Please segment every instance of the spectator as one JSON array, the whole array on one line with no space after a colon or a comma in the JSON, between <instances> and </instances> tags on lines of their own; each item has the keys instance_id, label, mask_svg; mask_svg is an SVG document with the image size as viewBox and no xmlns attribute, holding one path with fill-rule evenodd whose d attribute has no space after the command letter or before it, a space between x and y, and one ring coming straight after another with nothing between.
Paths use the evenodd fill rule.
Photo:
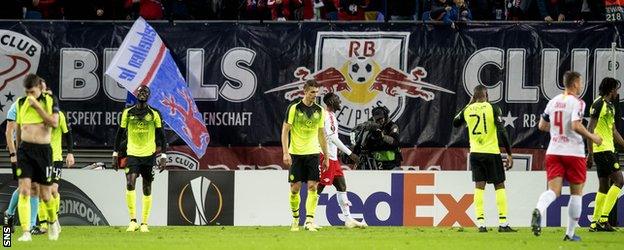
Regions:
<instances>
[{"instance_id":1,"label":"spectator","mask_svg":"<svg viewBox=\"0 0 624 250\"><path fill-rule=\"evenodd\" d=\"M387 2L390 20L414 20L414 18L416 7L416 1L412 0L407 0L393 1L391 0Z\"/></svg>"},{"instance_id":2,"label":"spectator","mask_svg":"<svg viewBox=\"0 0 624 250\"><path fill-rule=\"evenodd\" d=\"M211 19L224 20L237 20L239 13L239 2L235 0L210 0L210 6L209 10L213 18Z\"/></svg>"},{"instance_id":3,"label":"spectator","mask_svg":"<svg viewBox=\"0 0 624 250\"><path fill-rule=\"evenodd\" d=\"M320 14L320 6L322 3L320 0L318 3L314 2L319 0L301 0L303 6L299 9L302 11L302 16L303 20L317 20L321 18Z\"/></svg>"},{"instance_id":4,"label":"spectator","mask_svg":"<svg viewBox=\"0 0 624 250\"><path fill-rule=\"evenodd\" d=\"M337 5L338 13L338 20L348 20L352 21L357 20L365 20L365 10L370 0L334 0Z\"/></svg>"},{"instance_id":5,"label":"spectator","mask_svg":"<svg viewBox=\"0 0 624 250\"><path fill-rule=\"evenodd\" d=\"M452 9L449 2L450 0L434 0L431 4L431 6L430 11L423 13L423 20L443 21L446 23L450 23L450 17L448 12Z\"/></svg>"},{"instance_id":6,"label":"spectator","mask_svg":"<svg viewBox=\"0 0 624 250\"><path fill-rule=\"evenodd\" d=\"M574 21L583 20L582 11L584 0L558 0L560 1L564 1L565 3L564 15L566 16L565 19L569 21Z\"/></svg>"},{"instance_id":7,"label":"spectator","mask_svg":"<svg viewBox=\"0 0 624 250\"><path fill-rule=\"evenodd\" d=\"M271 19L270 12L267 5L267 0L242 0L240 12L240 18L246 20L267 20Z\"/></svg>"},{"instance_id":8,"label":"spectator","mask_svg":"<svg viewBox=\"0 0 624 250\"><path fill-rule=\"evenodd\" d=\"M589 0L583 0L581 6L581 16L582 20L591 21L602 21L606 20L605 13L606 8L605 7L605 2L601 1Z\"/></svg>"},{"instance_id":9,"label":"spectator","mask_svg":"<svg viewBox=\"0 0 624 250\"><path fill-rule=\"evenodd\" d=\"M544 21L546 17L542 15L541 11L539 6L543 3L544 0L516 0L513 2L519 2L518 4L521 11L518 20L539 20ZM558 16L553 17L558 19ZM548 13L545 14L548 15Z\"/></svg>"},{"instance_id":10,"label":"spectator","mask_svg":"<svg viewBox=\"0 0 624 250\"><path fill-rule=\"evenodd\" d=\"M295 12L302 6L301 0L268 0L268 5L271 11L272 19L273 20L283 21L288 20L300 20Z\"/></svg>"},{"instance_id":11,"label":"spectator","mask_svg":"<svg viewBox=\"0 0 624 250\"><path fill-rule=\"evenodd\" d=\"M26 0L28 1L24 1L24 6L26 10L24 17L26 19L42 19L42 14L38 7L39 3L39 0L34 0L30 1Z\"/></svg>"},{"instance_id":12,"label":"spectator","mask_svg":"<svg viewBox=\"0 0 624 250\"><path fill-rule=\"evenodd\" d=\"M385 20L385 16L383 13L385 0L369 0L369 4L368 2L366 9L365 7L365 20L370 21L381 21ZM410 2L415 3L415 0L405 0L406 2ZM408 20L413 20L413 10L412 12L412 16L409 17ZM392 2L388 2L389 5ZM401 2L402 4L402 1L398 1Z\"/></svg>"},{"instance_id":13,"label":"spectator","mask_svg":"<svg viewBox=\"0 0 624 250\"><path fill-rule=\"evenodd\" d=\"M453 0L454 4L448 12L449 17L452 22L461 21L463 22L472 21L472 15L470 10L464 1L465 0Z\"/></svg>"},{"instance_id":14,"label":"spectator","mask_svg":"<svg viewBox=\"0 0 624 250\"><path fill-rule=\"evenodd\" d=\"M163 6L161 0L126 0L125 7L130 10L131 19L136 19L139 15L147 20L156 20L163 19L164 14L163 11Z\"/></svg>"},{"instance_id":15,"label":"spectator","mask_svg":"<svg viewBox=\"0 0 624 250\"><path fill-rule=\"evenodd\" d=\"M63 10L63 15L65 19L74 20L90 20L97 19L97 4L95 0L58 0L60 6Z\"/></svg>"},{"instance_id":16,"label":"spectator","mask_svg":"<svg viewBox=\"0 0 624 250\"><path fill-rule=\"evenodd\" d=\"M547 22L560 21L565 21L566 17L565 12L565 0L537 0L537 2L539 13L543 20Z\"/></svg>"},{"instance_id":17,"label":"spectator","mask_svg":"<svg viewBox=\"0 0 624 250\"><path fill-rule=\"evenodd\" d=\"M61 8L60 1L56 0L39 0L39 2L37 6L38 9L41 13L43 19L61 19L63 18L63 14L61 10Z\"/></svg>"},{"instance_id":18,"label":"spectator","mask_svg":"<svg viewBox=\"0 0 624 250\"><path fill-rule=\"evenodd\" d=\"M510 8L514 1L520 3L520 0L470 0L472 1L467 1L467 5L470 6L471 12L473 16L473 20L505 20L507 12L506 9L506 4L508 1Z\"/></svg>"},{"instance_id":19,"label":"spectator","mask_svg":"<svg viewBox=\"0 0 624 250\"><path fill-rule=\"evenodd\" d=\"M23 4L21 0L4 0L2 8L0 8L0 19L22 19L23 17Z\"/></svg>"},{"instance_id":20,"label":"spectator","mask_svg":"<svg viewBox=\"0 0 624 250\"><path fill-rule=\"evenodd\" d=\"M335 0L322 0L320 1L324 4L321 8L321 13L322 19L331 20L338 20L338 4L333 1Z\"/></svg>"},{"instance_id":21,"label":"spectator","mask_svg":"<svg viewBox=\"0 0 624 250\"><path fill-rule=\"evenodd\" d=\"M129 14L125 7L125 0L98 0L96 3L96 19L103 20L123 20L128 19Z\"/></svg>"},{"instance_id":22,"label":"spectator","mask_svg":"<svg viewBox=\"0 0 624 250\"><path fill-rule=\"evenodd\" d=\"M508 1L507 6L507 13L506 11L507 16L507 20L513 20L515 21L523 19L523 15L522 6L520 2L520 0L506 0Z\"/></svg>"},{"instance_id":23,"label":"spectator","mask_svg":"<svg viewBox=\"0 0 624 250\"><path fill-rule=\"evenodd\" d=\"M167 19L176 20L185 20L192 19L188 9L187 2L186 0L170 0L168 1L164 1L164 5L165 15Z\"/></svg>"},{"instance_id":24,"label":"spectator","mask_svg":"<svg viewBox=\"0 0 624 250\"><path fill-rule=\"evenodd\" d=\"M213 19L214 17L214 13L209 12L211 1L209 0L188 0L187 3L187 7L189 11L189 13L192 19L201 20Z\"/></svg>"}]
</instances>

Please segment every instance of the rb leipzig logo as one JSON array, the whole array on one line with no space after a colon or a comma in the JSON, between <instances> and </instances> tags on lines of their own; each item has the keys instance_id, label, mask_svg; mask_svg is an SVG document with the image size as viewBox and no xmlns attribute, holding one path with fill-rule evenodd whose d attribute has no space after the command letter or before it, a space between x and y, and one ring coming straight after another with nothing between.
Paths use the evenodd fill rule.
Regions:
<instances>
[{"instance_id":1,"label":"rb leipzig logo","mask_svg":"<svg viewBox=\"0 0 624 250\"><path fill-rule=\"evenodd\" d=\"M317 37L315 60L315 73L304 67L297 68L294 73L295 81L267 91L265 93L285 91L284 97L290 101L294 100L303 96L303 86L306 80L314 79L321 85L320 94L333 92L340 96L343 104L343 109L337 112L340 133L347 134L357 125L369 119L372 115L372 109L377 106L386 106L390 111L390 119L396 121L404 112L407 98L419 98L425 101L432 101L435 97L434 91L455 94L453 92L429 83L424 80L427 76L427 72L424 68L418 67L411 69L408 74L407 65L407 56L409 36L409 32L318 32Z\"/></svg>"}]
</instances>

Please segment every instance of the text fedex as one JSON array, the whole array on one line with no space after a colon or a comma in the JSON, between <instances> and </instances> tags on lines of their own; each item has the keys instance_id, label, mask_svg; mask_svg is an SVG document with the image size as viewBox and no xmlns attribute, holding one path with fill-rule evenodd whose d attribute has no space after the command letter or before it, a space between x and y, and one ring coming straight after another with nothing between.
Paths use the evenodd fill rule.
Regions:
<instances>
[{"instance_id":1,"label":"text fedex","mask_svg":"<svg viewBox=\"0 0 624 250\"><path fill-rule=\"evenodd\" d=\"M435 186L435 173L392 173L391 178L391 189L389 193L383 191L375 192L366 197L362 197L355 193L349 192L348 197L352 205L350 209L353 215L362 214L367 224L374 226L455 226L470 227L476 225L467 212L473 202L473 194L464 194L458 197L445 193L436 193L418 192L417 187ZM341 213L335 193L322 193L319 198L319 209L325 208L325 212L328 222L332 225L341 225L345 223L338 217ZM419 211L434 208L436 199L447 211L438 223L434 223L434 217L425 215ZM382 216L378 211L378 206L385 203L389 208L389 216Z\"/></svg>"}]
</instances>

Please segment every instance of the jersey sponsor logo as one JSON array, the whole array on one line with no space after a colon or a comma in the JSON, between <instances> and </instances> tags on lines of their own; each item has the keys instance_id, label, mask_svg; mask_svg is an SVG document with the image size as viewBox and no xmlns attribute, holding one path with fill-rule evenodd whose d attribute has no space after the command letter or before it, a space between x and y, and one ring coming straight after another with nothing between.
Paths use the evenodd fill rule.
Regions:
<instances>
[{"instance_id":1,"label":"jersey sponsor logo","mask_svg":"<svg viewBox=\"0 0 624 250\"><path fill-rule=\"evenodd\" d=\"M38 42L23 34L7 30L0 30L0 118L0 123L5 121L10 105L17 100L17 96L23 95L23 90L22 83L25 77L29 73L36 73L38 68L42 47Z\"/></svg>"},{"instance_id":2,"label":"jersey sponsor logo","mask_svg":"<svg viewBox=\"0 0 624 250\"><path fill-rule=\"evenodd\" d=\"M333 112L328 112L330 125L330 128L333 133L336 133L337 132L334 120L335 120L335 116L334 116Z\"/></svg>"},{"instance_id":3,"label":"jersey sponsor logo","mask_svg":"<svg viewBox=\"0 0 624 250\"><path fill-rule=\"evenodd\" d=\"M404 112L407 98L417 98L428 102L435 98L435 92L455 93L425 81L427 70L421 67L415 67L408 71L407 64L407 58L409 38L409 32L318 32L315 59L315 73L305 67L300 67L295 70L294 75L296 81L268 90L264 94L280 91L286 91L284 98L290 101L304 96L303 86L306 80L314 78L321 86L320 90L321 94L332 92L336 93L342 100L343 108L338 112L339 132L346 135L358 124L369 119L372 115L372 109L382 104L390 109L390 120L396 121Z\"/></svg>"}]
</instances>

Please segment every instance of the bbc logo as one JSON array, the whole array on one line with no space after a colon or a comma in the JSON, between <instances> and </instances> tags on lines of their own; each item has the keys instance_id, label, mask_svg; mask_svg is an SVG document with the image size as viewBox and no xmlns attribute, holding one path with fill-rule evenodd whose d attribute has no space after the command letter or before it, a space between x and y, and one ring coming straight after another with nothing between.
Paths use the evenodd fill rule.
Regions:
<instances>
[{"instance_id":1,"label":"bbc logo","mask_svg":"<svg viewBox=\"0 0 624 250\"><path fill-rule=\"evenodd\" d=\"M8 226L3 226L3 247L11 247L12 243L11 245L11 228Z\"/></svg>"}]
</instances>

